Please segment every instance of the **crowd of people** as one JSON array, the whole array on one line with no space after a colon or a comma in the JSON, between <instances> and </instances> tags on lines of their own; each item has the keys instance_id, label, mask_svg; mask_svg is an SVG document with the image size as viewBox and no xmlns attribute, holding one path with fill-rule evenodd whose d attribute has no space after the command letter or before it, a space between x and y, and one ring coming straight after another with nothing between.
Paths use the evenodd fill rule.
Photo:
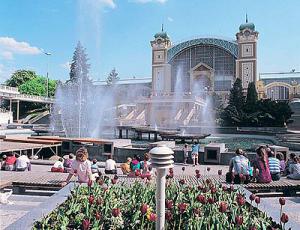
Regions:
<instances>
[{"instance_id":1,"label":"crowd of people","mask_svg":"<svg viewBox=\"0 0 300 230\"><path fill-rule=\"evenodd\" d=\"M31 169L31 164L29 159L26 154L21 155L14 153L8 153L7 155L3 155L2 157L1 166L1 170L10 171L24 171L28 170L29 172Z\"/></svg>"},{"instance_id":2,"label":"crowd of people","mask_svg":"<svg viewBox=\"0 0 300 230\"><path fill-rule=\"evenodd\" d=\"M236 156L231 159L229 165L229 171L226 175L226 181L228 182L232 181L237 184L242 183L256 182L261 183L269 183L272 181L278 181L283 176L287 176L287 178L296 180L300 180L300 158L293 153L291 153L287 161L284 160L284 156L281 152L276 154L267 146L260 146L256 151L256 155L255 159L251 162L247 157L245 153L240 149L236 149Z\"/></svg>"}]
</instances>

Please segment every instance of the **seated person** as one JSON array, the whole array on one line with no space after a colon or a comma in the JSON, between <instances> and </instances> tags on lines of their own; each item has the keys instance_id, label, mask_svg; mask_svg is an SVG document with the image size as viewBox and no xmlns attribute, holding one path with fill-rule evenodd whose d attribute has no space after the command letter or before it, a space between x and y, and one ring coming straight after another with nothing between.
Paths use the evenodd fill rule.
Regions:
<instances>
[{"instance_id":1,"label":"seated person","mask_svg":"<svg viewBox=\"0 0 300 230\"><path fill-rule=\"evenodd\" d=\"M269 183L273 180L272 179L269 166L268 159L266 152L266 150L264 146L260 146L256 151L256 158L253 163L255 175L256 178L258 183Z\"/></svg>"},{"instance_id":2,"label":"seated person","mask_svg":"<svg viewBox=\"0 0 300 230\"><path fill-rule=\"evenodd\" d=\"M5 161L5 170L7 171L11 171L15 170L15 168L16 158L15 153L9 153L8 152L7 157Z\"/></svg>"},{"instance_id":3,"label":"seated person","mask_svg":"<svg viewBox=\"0 0 300 230\"><path fill-rule=\"evenodd\" d=\"M151 166L150 158L148 153L145 153L144 158L144 160L142 164L143 164L142 170L142 174L146 174L149 170L150 164Z\"/></svg>"},{"instance_id":4,"label":"seated person","mask_svg":"<svg viewBox=\"0 0 300 230\"><path fill-rule=\"evenodd\" d=\"M277 181L280 180L280 161L276 158L275 157L275 153L273 151L269 151L267 150L269 166L271 175L273 181Z\"/></svg>"},{"instance_id":5,"label":"seated person","mask_svg":"<svg viewBox=\"0 0 300 230\"><path fill-rule=\"evenodd\" d=\"M108 155L108 158L105 163L105 174L117 174L117 166L115 161L113 160L111 155Z\"/></svg>"},{"instance_id":6,"label":"seated person","mask_svg":"<svg viewBox=\"0 0 300 230\"><path fill-rule=\"evenodd\" d=\"M293 159L296 155L294 153L290 153L290 155L288 161L286 163L285 173L286 175L290 174L290 171L289 171L291 163L292 164L294 164L294 159Z\"/></svg>"},{"instance_id":7,"label":"seated person","mask_svg":"<svg viewBox=\"0 0 300 230\"><path fill-rule=\"evenodd\" d=\"M293 159L294 163L292 164L290 164L290 170L289 168L290 173L287 177L287 178L296 180L300 180L300 157L296 156Z\"/></svg>"},{"instance_id":8,"label":"seated person","mask_svg":"<svg viewBox=\"0 0 300 230\"><path fill-rule=\"evenodd\" d=\"M140 160L139 156L135 155L134 155L133 159L130 164L131 171L135 172L136 170L140 170L141 168Z\"/></svg>"},{"instance_id":9,"label":"seated person","mask_svg":"<svg viewBox=\"0 0 300 230\"><path fill-rule=\"evenodd\" d=\"M51 172L64 172L63 159L64 158L59 158L59 160L55 162L52 168L51 167Z\"/></svg>"},{"instance_id":10,"label":"seated person","mask_svg":"<svg viewBox=\"0 0 300 230\"><path fill-rule=\"evenodd\" d=\"M93 174L98 174L99 172L99 167L97 163L97 159L93 159L91 167L91 170Z\"/></svg>"},{"instance_id":11,"label":"seated person","mask_svg":"<svg viewBox=\"0 0 300 230\"><path fill-rule=\"evenodd\" d=\"M5 163L7 156L5 155L2 156L1 165L1 170L5 170Z\"/></svg>"},{"instance_id":12,"label":"seated person","mask_svg":"<svg viewBox=\"0 0 300 230\"><path fill-rule=\"evenodd\" d=\"M131 172L130 165L130 164L132 160L130 157L128 157L126 162L122 164L120 165L122 166L120 166L123 173L123 174L127 175L128 174Z\"/></svg>"},{"instance_id":13,"label":"seated person","mask_svg":"<svg viewBox=\"0 0 300 230\"><path fill-rule=\"evenodd\" d=\"M63 167L64 165L64 171L66 172L70 172L73 160L74 160L74 156L71 152L68 156L68 158L64 160Z\"/></svg>"},{"instance_id":14,"label":"seated person","mask_svg":"<svg viewBox=\"0 0 300 230\"><path fill-rule=\"evenodd\" d=\"M236 152L236 156L231 159L229 165L229 173L232 174L232 173L234 174L234 178L233 180L235 184L239 184L243 181L240 180L243 179L239 176L243 175L244 183L248 183L249 181L249 172L248 167L249 161L243 154L243 153L242 149L237 149Z\"/></svg>"},{"instance_id":15,"label":"seated person","mask_svg":"<svg viewBox=\"0 0 300 230\"><path fill-rule=\"evenodd\" d=\"M285 163L283 154L280 152L276 154L276 158L279 160L280 164L280 170L281 174L283 174L285 170L286 166L286 163Z\"/></svg>"},{"instance_id":16,"label":"seated person","mask_svg":"<svg viewBox=\"0 0 300 230\"><path fill-rule=\"evenodd\" d=\"M28 159L27 155L21 155L21 156L17 158L16 163L16 171L25 171L27 169L29 171L31 170L31 166L29 158Z\"/></svg>"}]
</instances>

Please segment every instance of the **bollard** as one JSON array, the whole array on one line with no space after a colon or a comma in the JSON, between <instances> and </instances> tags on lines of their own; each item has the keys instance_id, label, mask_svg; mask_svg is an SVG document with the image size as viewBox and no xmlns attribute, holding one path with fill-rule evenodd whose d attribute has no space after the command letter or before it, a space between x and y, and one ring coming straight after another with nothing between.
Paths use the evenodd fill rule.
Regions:
<instances>
[{"instance_id":1,"label":"bollard","mask_svg":"<svg viewBox=\"0 0 300 230\"><path fill-rule=\"evenodd\" d=\"M173 167L174 152L169 148L165 146L159 146L150 150L151 166L157 170L156 186L156 212L157 216L156 225L156 230L162 230L164 229L165 219L165 193L166 175L167 169Z\"/></svg>"}]
</instances>

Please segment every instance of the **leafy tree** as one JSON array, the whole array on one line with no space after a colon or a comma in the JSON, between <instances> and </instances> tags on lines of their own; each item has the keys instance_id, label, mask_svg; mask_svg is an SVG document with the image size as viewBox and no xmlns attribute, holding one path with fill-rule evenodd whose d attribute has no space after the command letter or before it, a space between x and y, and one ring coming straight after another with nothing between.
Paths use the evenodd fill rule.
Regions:
<instances>
[{"instance_id":1,"label":"leafy tree","mask_svg":"<svg viewBox=\"0 0 300 230\"><path fill-rule=\"evenodd\" d=\"M245 106L245 111L250 112L250 113L255 112L257 108L258 96L256 89L255 84L254 82L250 82L248 85L246 101Z\"/></svg>"},{"instance_id":2,"label":"leafy tree","mask_svg":"<svg viewBox=\"0 0 300 230\"><path fill-rule=\"evenodd\" d=\"M230 91L229 106L235 106L238 111L241 111L244 107L245 101L245 97L243 93L243 91L242 82L240 78L237 78L231 90Z\"/></svg>"},{"instance_id":3,"label":"leafy tree","mask_svg":"<svg viewBox=\"0 0 300 230\"><path fill-rule=\"evenodd\" d=\"M118 73L117 73L115 68L113 68L111 72L109 74L106 80L108 86L109 85L113 85L119 80Z\"/></svg>"},{"instance_id":4,"label":"leafy tree","mask_svg":"<svg viewBox=\"0 0 300 230\"><path fill-rule=\"evenodd\" d=\"M90 81L88 76L90 65L89 63L88 65L88 60L89 60L86 53L86 49L82 46L80 42L78 42L74 52L72 62L70 68L70 78L69 82L76 83L78 83L80 80L86 82L86 81Z\"/></svg>"},{"instance_id":5,"label":"leafy tree","mask_svg":"<svg viewBox=\"0 0 300 230\"><path fill-rule=\"evenodd\" d=\"M18 70L14 72L10 78L6 81L6 85L12 87L17 87L30 80L36 77L36 75L35 71L27 70Z\"/></svg>"},{"instance_id":6,"label":"leafy tree","mask_svg":"<svg viewBox=\"0 0 300 230\"><path fill-rule=\"evenodd\" d=\"M47 79L44 77L40 76L36 76L36 77L30 80L25 82L21 85L19 87L19 91L24 94L34 95L39 96L45 96L47 92L46 93L47 87ZM57 85L57 81L53 80L49 80L48 83L48 92L50 97L53 97L55 94L56 87Z\"/></svg>"}]
</instances>

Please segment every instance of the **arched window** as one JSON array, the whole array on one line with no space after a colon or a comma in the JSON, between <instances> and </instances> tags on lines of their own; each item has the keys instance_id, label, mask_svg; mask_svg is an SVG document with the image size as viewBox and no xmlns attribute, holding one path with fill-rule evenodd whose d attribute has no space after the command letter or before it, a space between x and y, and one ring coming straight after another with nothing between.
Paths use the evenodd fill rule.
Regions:
<instances>
[{"instance_id":1,"label":"arched window","mask_svg":"<svg viewBox=\"0 0 300 230\"><path fill-rule=\"evenodd\" d=\"M267 89L267 98L269 98L273 100L289 100L289 88L285 86L272 86Z\"/></svg>"}]
</instances>

